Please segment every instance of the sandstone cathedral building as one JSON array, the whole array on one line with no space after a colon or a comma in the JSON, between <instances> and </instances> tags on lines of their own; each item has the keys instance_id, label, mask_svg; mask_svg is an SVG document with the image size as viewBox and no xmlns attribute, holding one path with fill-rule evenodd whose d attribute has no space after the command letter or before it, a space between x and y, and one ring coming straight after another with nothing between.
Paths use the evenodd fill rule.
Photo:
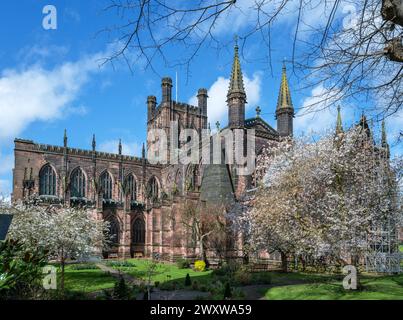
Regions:
<instances>
[{"instance_id":1,"label":"sandstone cathedral building","mask_svg":"<svg viewBox=\"0 0 403 320\"><path fill-rule=\"evenodd\" d=\"M105 257L153 256L157 254L164 259L174 260L180 257L197 257L198 245L190 240L180 226L180 220L186 203L227 205L236 201L247 189L252 188L255 182L253 174L245 177L237 176L231 166L224 164L204 164L201 158L199 164L152 164L145 155L151 148L151 141L147 141L147 146L143 146L141 157L123 155L121 143L117 154L98 152L94 135L91 148L87 150L73 148L68 145L68 139L65 131L63 147L36 143L30 140L15 139L15 165L13 173L13 200L22 200L28 197L35 197L44 203L66 206L84 206L90 208L98 218L109 222L112 245L104 254ZM236 44L229 88L227 93L228 121L227 129L255 129L255 153L258 154L266 146L282 137L292 136L294 111L285 66L283 66L280 90L276 109L277 131L260 117L261 109L257 107L255 117L245 119L245 107L247 100L238 52ZM177 121L179 131L190 127L198 132L210 128L207 117L208 103L207 89L198 89L198 106L181 103L172 99L172 79L167 77L162 79L162 94L160 103L154 95L147 98L147 131L157 128L166 130L169 146L173 135L169 132L171 121Z\"/></svg>"}]
</instances>

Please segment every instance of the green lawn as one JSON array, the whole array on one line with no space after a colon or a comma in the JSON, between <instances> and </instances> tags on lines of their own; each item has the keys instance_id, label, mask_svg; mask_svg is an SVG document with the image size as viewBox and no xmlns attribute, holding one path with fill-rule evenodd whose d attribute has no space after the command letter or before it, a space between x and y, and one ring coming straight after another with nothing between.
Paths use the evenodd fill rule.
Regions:
<instances>
[{"instance_id":1,"label":"green lawn","mask_svg":"<svg viewBox=\"0 0 403 320\"><path fill-rule=\"evenodd\" d=\"M285 285L273 287L263 292L266 299L273 300L386 300L403 299L403 274L396 276L366 276L362 278L361 283L364 288L360 291L346 291L342 286L342 280L323 279L312 283L305 283L290 285ZM309 281L304 275L294 274L296 279L301 276L301 282Z\"/></svg>"},{"instance_id":2,"label":"green lawn","mask_svg":"<svg viewBox=\"0 0 403 320\"><path fill-rule=\"evenodd\" d=\"M108 274L97 268L93 268L76 270L74 266L67 266L65 270L65 288L70 291L74 291L86 293L97 291L104 289L113 288L115 281L113 277ZM58 275L60 280L60 272Z\"/></svg>"},{"instance_id":3,"label":"green lawn","mask_svg":"<svg viewBox=\"0 0 403 320\"><path fill-rule=\"evenodd\" d=\"M347 291L343 289L342 284L343 275L268 272L271 278L271 284L258 288L258 295L270 300L337 300L342 299L346 300L391 299L403 299L403 274L395 276L386 276L362 275L360 279L363 289L359 291ZM75 292L88 293L114 287L115 281L113 277L99 269L94 265L88 265L71 265L66 267L65 285L67 290ZM153 282L158 281L162 283L176 283L176 288L183 288L185 276L188 272L193 282L197 281L199 285L213 284L216 280L227 281L209 271L201 272L196 272L191 269L180 269L173 263L159 263L156 271L152 278ZM138 278L146 280L148 260L128 259L122 266L116 265L117 262L107 262L109 266ZM253 278L266 274L253 274Z\"/></svg>"},{"instance_id":4,"label":"green lawn","mask_svg":"<svg viewBox=\"0 0 403 320\"><path fill-rule=\"evenodd\" d=\"M158 263L158 266L154 274L151 278L153 282L157 281L161 283L171 281L178 281L179 284L182 284L188 272L192 280L196 280L200 282L206 281L210 276L212 271L197 272L190 269L179 269L175 264L166 262L167 263ZM129 259L125 261L133 265L129 267L125 266L114 266L113 263L108 264L108 266L126 273L136 278L147 280L147 267L150 262L144 259Z\"/></svg>"}]
</instances>

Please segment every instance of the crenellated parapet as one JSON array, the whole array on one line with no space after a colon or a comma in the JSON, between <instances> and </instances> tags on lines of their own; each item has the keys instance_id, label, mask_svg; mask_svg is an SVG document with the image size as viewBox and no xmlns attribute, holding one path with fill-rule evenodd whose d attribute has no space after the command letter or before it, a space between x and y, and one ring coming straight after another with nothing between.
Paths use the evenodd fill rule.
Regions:
<instances>
[{"instance_id":1,"label":"crenellated parapet","mask_svg":"<svg viewBox=\"0 0 403 320\"><path fill-rule=\"evenodd\" d=\"M109 160L131 162L141 165L143 160L139 157L124 155L99 151L95 151L77 148L70 148L66 148L66 149L69 156L78 156L91 158L95 154L96 158L102 160ZM63 155L65 147L46 144L35 143L31 140L19 139L15 139L16 150L26 150L43 153L51 153Z\"/></svg>"}]
</instances>

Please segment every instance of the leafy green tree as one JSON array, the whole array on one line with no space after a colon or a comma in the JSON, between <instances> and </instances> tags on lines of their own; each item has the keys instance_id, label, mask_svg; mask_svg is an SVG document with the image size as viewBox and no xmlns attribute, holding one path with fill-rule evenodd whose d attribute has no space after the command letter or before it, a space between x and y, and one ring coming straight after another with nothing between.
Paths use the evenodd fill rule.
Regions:
<instances>
[{"instance_id":1,"label":"leafy green tree","mask_svg":"<svg viewBox=\"0 0 403 320\"><path fill-rule=\"evenodd\" d=\"M27 250L22 243L12 240L0 241L0 299L25 299L34 298L42 289L42 269L46 263L47 259L47 252L41 249Z\"/></svg>"}]
</instances>

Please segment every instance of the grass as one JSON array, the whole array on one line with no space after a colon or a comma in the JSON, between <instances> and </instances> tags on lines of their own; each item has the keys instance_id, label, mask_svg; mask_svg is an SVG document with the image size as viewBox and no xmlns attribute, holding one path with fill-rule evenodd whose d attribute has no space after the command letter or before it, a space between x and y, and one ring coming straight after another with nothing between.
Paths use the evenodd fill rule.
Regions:
<instances>
[{"instance_id":1,"label":"grass","mask_svg":"<svg viewBox=\"0 0 403 320\"><path fill-rule=\"evenodd\" d=\"M66 290L78 292L89 293L106 289L113 288L115 283L115 279L110 275L106 273L98 268L94 268L94 266L88 266L87 270L85 265L77 270L77 265L66 266L65 271L65 286ZM58 276L60 280L60 272Z\"/></svg>"},{"instance_id":2,"label":"grass","mask_svg":"<svg viewBox=\"0 0 403 320\"><path fill-rule=\"evenodd\" d=\"M161 283L165 282L176 281L181 287L187 274L189 274L192 280L196 280L200 282L206 281L210 276L212 271L197 272L191 269L179 269L175 264L169 263L158 263L158 266L151 278L152 282L156 282L157 281ZM149 262L148 260L140 259L127 259L124 264L110 262L109 266L115 269L120 270L136 278L147 280L147 270Z\"/></svg>"},{"instance_id":3,"label":"grass","mask_svg":"<svg viewBox=\"0 0 403 320\"><path fill-rule=\"evenodd\" d=\"M362 275L360 279L362 290L356 291L347 291L343 289L342 284L343 275L269 272L272 283L257 289L260 296L270 300L374 300L403 299L403 274L391 276ZM116 279L99 269L94 264L82 265L70 265L66 267L65 284L66 289L73 292L88 293L105 289L113 288ZM196 272L191 269L180 269L173 263L159 263L156 271L152 278L153 283L158 282L167 284L174 283L177 289L184 287L185 277L189 272L192 282L198 281L198 287L212 285L218 280L225 284L226 275L219 277L210 271ZM107 262L109 266L122 271L134 277L146 280L149 260L129 259L122 262ZM262 275L267 275L267 273L252 274L253 278Z\"/></svg>"},{"instance_id":4,"label":"grass","mask_svg":"<svg viewBox=\"0 0 403 320\"><path fill-rule=\"evenodd\" d=\"M390 300L403 300L403 275L389 276L363 276L361 279L362 290L354 291L348 291L343 288L341 279L332 279L332 276L320 279L321 276L312 283L312 279L302 274L295 274L294 278L302 282L299 284L276 286L262 291L266 299L273 300Z\"/></svg>"}]
</instances>

